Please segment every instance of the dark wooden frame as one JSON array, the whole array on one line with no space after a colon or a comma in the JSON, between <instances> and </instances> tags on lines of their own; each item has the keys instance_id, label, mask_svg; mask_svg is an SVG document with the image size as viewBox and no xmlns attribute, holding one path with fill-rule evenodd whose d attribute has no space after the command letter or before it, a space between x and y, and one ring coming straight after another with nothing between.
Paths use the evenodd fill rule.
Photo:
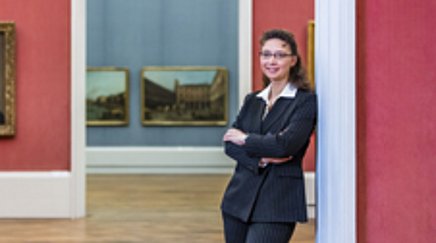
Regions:
<instances>
[{"instance_id":1,"label":"dark wooden frame","mask_svg":"<svg viewBox=\"0 0 436 243\"><path fill-rule=\"evenodd\" d=\"M15 22L0 22L0 114L0 136L11 136L15 135L16 130L15 91L15 79L16 75L15 64L15 47L16 43L15 34Z\"/></svg>"}]
</instances>

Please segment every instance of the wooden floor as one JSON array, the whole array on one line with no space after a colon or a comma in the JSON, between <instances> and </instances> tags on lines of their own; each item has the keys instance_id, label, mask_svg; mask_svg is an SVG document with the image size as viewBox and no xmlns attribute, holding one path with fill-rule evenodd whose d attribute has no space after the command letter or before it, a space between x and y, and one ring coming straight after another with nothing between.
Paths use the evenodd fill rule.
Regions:
<instances>
[{"instance_id":1,"label":"wooden floor","mask_svg":"<svg viewBox=\"0 0 436 243\"><path fill-rule=\"evenodd\" d=\"M220 199L228 179L228 175L90 175L87 179L87 218L75 220L0 220L0 242L122 242L151 242L204 243L223 242L222 225L219 208ZM314 224L312 220L310 223L298 225L292 243L314 243Z\"/></svg>"}]
</instances>

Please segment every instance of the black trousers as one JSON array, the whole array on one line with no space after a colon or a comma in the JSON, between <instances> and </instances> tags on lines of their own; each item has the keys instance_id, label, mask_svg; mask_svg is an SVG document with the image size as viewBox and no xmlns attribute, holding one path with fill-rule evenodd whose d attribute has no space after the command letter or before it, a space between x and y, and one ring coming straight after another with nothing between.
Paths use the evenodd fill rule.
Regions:
<instances>
[{"instance_id":1,"label":"black trousers","mask_svg":"<svg viewBox=\"0 0 436 243\"><path fill-rule=\"evenodd\" d=\"M292 236L295 228L296 223L270 223L244 222L232 216L223 213L223 218L225 239L226 243L288 243Z\"/></svg>"}]
</instances>

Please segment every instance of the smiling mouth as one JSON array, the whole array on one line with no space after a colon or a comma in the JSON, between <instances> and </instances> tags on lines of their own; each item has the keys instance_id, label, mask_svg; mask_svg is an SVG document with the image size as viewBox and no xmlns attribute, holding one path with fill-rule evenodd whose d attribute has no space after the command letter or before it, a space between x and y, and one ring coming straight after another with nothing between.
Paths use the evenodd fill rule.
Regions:
<instances>
[{"instance_id":1,"label":"smiling mouth","mask_svg":"<svg viewBox=\"0 0 436 243\"><path fill-rule=\"evenodd\" d=\"M268 68L267 66L266 70L270 73L275 73L279 71L279 68L274 68L270 67Z\"/></svg>"}]
</instances>

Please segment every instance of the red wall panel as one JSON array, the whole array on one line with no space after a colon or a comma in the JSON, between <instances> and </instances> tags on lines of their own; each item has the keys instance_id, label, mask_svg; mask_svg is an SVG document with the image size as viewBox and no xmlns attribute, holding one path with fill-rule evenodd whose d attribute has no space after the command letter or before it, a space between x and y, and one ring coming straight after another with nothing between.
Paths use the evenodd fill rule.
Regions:
<instances>
[{"instance_id":1,"label":"red wall panel","mask_svg":"<svg viewBox=\"0 0 436 243\"><path fill-rule=\"evenodd\" d=\"M415 1L411 0L382 1L374 0L358 0L357 40L358 90L358 210L358 243L392 243L405 242L424 243L433 242L436 237L436 215L434 207L436 200L436 188L434 180L434 174L436 170L436 110L433 106L436 102L436 58L436 32L432 31L436 24L434 17L436 10L436 2L432 0Z\"/></svg>"},{"instance_id":2,"label":"red wall panel","mask_svg":"<svg viewBox=\"0 0 436 243\"><path fill-rule=\"evenodd\" d=\"M257 54L260 50L259 40L263 32L272 28L281 28L286 29L294 34L299 48L299 53L305 66L307 43L307 30L308 22L314 19L314 0L270 0L266 1L253 1L253 74L253 78L252 82L254 90L259 90L263 88L262 75L259 63L259 57ZM303 166L305 170L313 171L315 167L315 154L314 137L312 137L312 141L308 149Z\"/></svg>"},{"instance_id":3,"label":"red wall panel","mask_svg":"<svg viewBox=\"0 0 436 243\"><path fill-rule=\"evenodd\" d=\"M0 170L7 171L67 170L70 168L70 0L0 0L0 21L14 21L16 25L16 77L17 125L16 136L11 138L0 138Z\"/></svg>"}]
</instances>

